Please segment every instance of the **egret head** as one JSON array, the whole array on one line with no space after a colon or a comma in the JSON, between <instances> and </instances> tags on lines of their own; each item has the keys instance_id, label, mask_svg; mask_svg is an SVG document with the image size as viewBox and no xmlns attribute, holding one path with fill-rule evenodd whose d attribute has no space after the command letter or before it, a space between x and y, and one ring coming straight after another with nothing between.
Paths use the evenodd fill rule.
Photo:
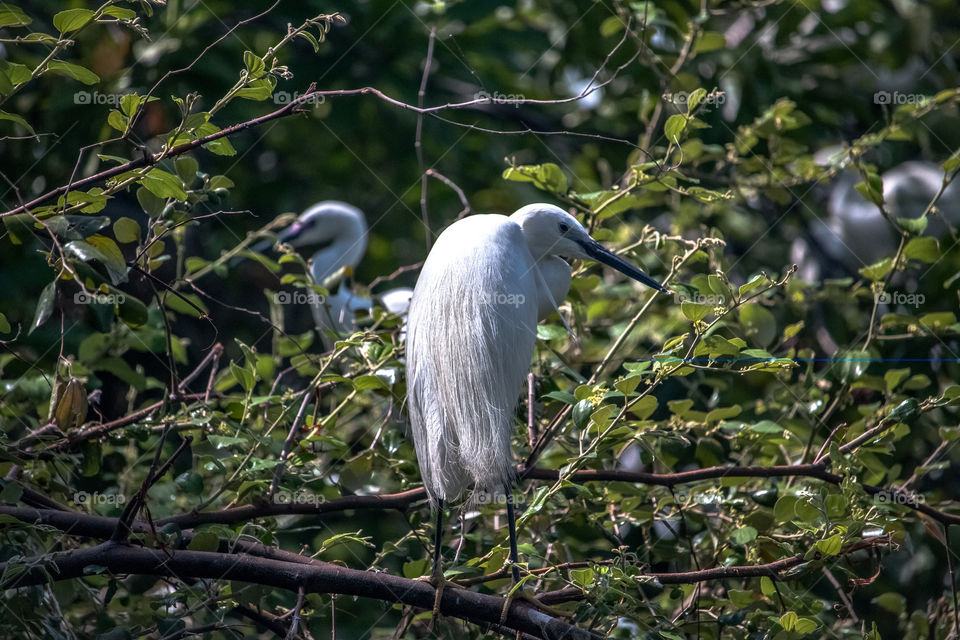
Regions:
<instances>
[{"instance_id":1,"label":"egret head","mask_svg":"<svg viewBox=\"0 0 960 640\"><path fill-rule=\"evenodd\" d=\"M324 201L314 205L300 215L292 225L278 234L277 239L299 249L309 247L314 249L312 271L315 281L320 282L328 276L344 266L356 266L364 255L367 243L367 227L363 213L355 207L346 203L337 201Z\"/></svg>"},{"instance_id":2,"label":"egret head","mask_svg":"<svg viewBox=\"0 0 960 640\"><path fill-rule=\"evenodd\" d=\"M591 237L580 223L571 215L557 206L540 203L525 206L515 212L511 217L522 229L531 252L536 260L549 256L595 260L607 265L636 280L661 292L669 292L655 280L617 256Z\"/></svg>"}]
</instances>

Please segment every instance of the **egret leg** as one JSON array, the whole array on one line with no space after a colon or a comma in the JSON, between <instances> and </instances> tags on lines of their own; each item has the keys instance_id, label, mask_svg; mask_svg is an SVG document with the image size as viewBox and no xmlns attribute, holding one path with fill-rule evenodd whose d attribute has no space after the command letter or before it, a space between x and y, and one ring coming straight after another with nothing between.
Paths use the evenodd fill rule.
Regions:
<instances>
[{"instance_id":1,"label":"egret leg","mask_svg":"<svg viewBox=\"0 0 960 640\"><path fill-rule=\"evenodd\" d=\"M446 582L443 575L441 550L443 529L443 501L439 498L437 508L437 515L435 525L434 539L433 560L429 581L436 589L434 606L432 612L433 613L431 625L437 620L443 593Z\"/></svg>"},{"instance_id":2,"label":"egret leg","mask_svg":"<svg viewBox=\"0 0 960 640\"><path fill-rule=\"evenodd\" d=\"M549 615L556 617L570 617L571 614L557 610L541 602L521 584L518 563L518 556L515 513L511 495L511 488L507 487L506 492L507 504L508 535L510 548L509 555L511 563L511 568L513 587L505 600L501 616L501 624L505 623L514 600L518 598L526 601Z\"/></svg>"},{"instance_id":3,"label":"egret leg","mask_svg":"<svg viewBox=\"0 0 960 640\"><path fill-rule=\"evenodd\" d=\"M516 529L516 519L510 489L508 486L506 495L507 501L508 537L509 535L510 554L512 577L514 585L520 582L519 569L517 565L519 560L518 555Z\"/></svg>"}]
</instances>

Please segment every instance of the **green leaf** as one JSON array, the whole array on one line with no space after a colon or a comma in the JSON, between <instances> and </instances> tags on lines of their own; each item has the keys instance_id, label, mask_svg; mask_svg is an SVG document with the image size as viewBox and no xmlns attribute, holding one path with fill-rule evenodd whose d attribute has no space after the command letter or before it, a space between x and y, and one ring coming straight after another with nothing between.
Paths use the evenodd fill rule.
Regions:
<instances>
[{"instance_id":1,"label":"green leaf","mask_svg":"<svg viewBox=\"0 0 960 640\"><path fill-rule=\"evenodd\" d=\"M588 568L570 570L570 579L575 585L584 590L588 590L593 585L595 576L593 569L588 567Z\"/></svg>"},{"instance_id":2,"label":"green leaf","mask_svg":"<svg viewBox=\"0 0 960 640\"><path fill-rule=\"evenodd\" d=\"M956 316L951 312L936 312L925 314L919 318L920 325L926 328L938 330L943 330L948 328L956 323Z\"/></svg>"},{"instance_id":3,"label":"green leaf","mask_svg":"<svg viewBox=\"0 0 960 640\"><path fill-rule=\"evenodd\" d=\"M0 4L0 27L20 27L29 25L33 20L28 16L19 8L6 3Z\"/></svg>"},{"instance_id":4,"label":"green leaf","mask_svg":"<svg viewBox=\"0 0 960 640\"><path fill-rule=\"evenodd\" d=\"M53 60L48 65L49 70L61 73L88 85L96 84L101 80L95 73L81 66L59 60Z\"/></svg>"},{"instance_id":5,"label":"green leaf","mask_svg":"<svg viewBox=\"0 0 960 640\"><path fill-rule=\"evenodd\" d=\"M234 377L244 390L249 393L255 387L255 379L254 374L232 361L229 366Z\"/></svg>"},{"instance_id":6,"label":"green leaf","mask_svg":"<svg viewBox=\"0 0 960 640\"><path fill-rule=\"evenodd\" d=\"M770 420L763 420L754 424L750 424L747 428L748 430L759 433L774 434L782 434L784 430L782 426Z\"/></svg>"},{"instance_id":7,"label":"green leaf","mask_svg":"<svg viewBox=\"0 0 960 640\"><path fill-rule=\"evenodd\" d=\"M681 310L684 316L692 322L696 322L700 321L712 311L712 307L709 305L686 301L682 301L681 304Z\"/></svg>"},{"instance_id":8,"label":"green leaf","mask_svg":"<svg viewBox=\"0 0 960 640\"><path fill-rule=\"evenodd\" d=\"M936 262L940 257L940 253L938 241L933 237L925 237L911 238L904 249L904 255L909 259L916 259L928 263Z\"/></svg>"},{"instance_id":9,"label":"green leaf","mask_svg":"<svg viewBox=\"0 0 960 640\"><path fill-rule=\"evenodd\" d=\"M738 297L742 297L746 294L762 284L768 280L764 274L757 274L746 283L738 288Z\"/></svg>"},{"instance_id":10,"label":"green leaf","mask_svg":"<svg viewBox=\"0 0 960 640\"><path fill-rule=\"evenodd\" d=\"M826 497L825 502L825 509L828 517L832 520L838 520L843 517L846 513L848 501L846 497L840 494L831 494Z\"/></svg>"},{"instance_id":11,"label":"green leaf","mask_svg":"<svg viewBox=\"0 0 960 640\"><path fill-rule=\"evenodd\" d=\"M795 627L798 620L798 616L795 612L791 611L786 613L781 616L779 621L784 630L788 631L792 631Z\"/></svg>"},{"instance_id":12,"label":"green leaf","mask_svg":"<svg viewBox=\"0 0 960 640\"><path fill-rule=\"evenodd\" d=\"M126 266L121 253L114 242L110 240L117 252L107 256L96 246L87 241L71 241L64 246L64 254L75 258L82 262L98 261L105 266L112 282L116 284L126 281ZM108 252L112 252L106 244L101 242ZM89 240L99 236L92 236ZM99 237L109 240L103 236Z\"/></svg>"},{"instance_id":13,"label":"green leaf","mask_svg":"<svg viewBox=\"0 0 960 640\"><path fill-rule=\"evenodd\" d=\"M137 190L137 199L146 214L152 218L159 217L163 210L165 203L163 199L157 197L148 189L142 187Z\"/></svg>"},{"instance_id":14,"label":"green leaf","mask_svg":"<svg viewBox=\"0 0 960 640\"><path fill-rule=\"evenodd\" d=\"M893 266L893 259L888 257L873 264L859 269L859 273L869 280L876 282L884 278Z\"/></svg>"},{"instance_id":15,"label":"green leaf","mask_svg":"<svg viewBox=\"0 0 960 640\"><path fill-rule=\"evenodd\" d=\"M800 618L796 623L794 627L794 632L800 635L804 635L812 633L819 627L819 623L816 619L810 618Z\"/></svg>"},{"instance_id":16,"label":"green leaf","mask_svg":"<svg viewBox=\"0 0 960 640\"><path fill-rule=\"evenodd\" d=\"M202 147L217 155L232 156L236 154L236 151L226 136L204 144ZM207 137L220 131L220 128L210 122L206 122L195 130L198 137Z\"/></svg>"},{"instance_id":17,"label":"green leaf","mask_svg":"<svg viewBox=\"0 0 960 640\"><path fill-rule=\"evenodd\" d=\"M922 235L928 226L929 218L927 217L909 218L899 217L896 219L899 225L914 235Z\"/></svg>"},{"instance_id":18,"label":"green leaf","mask_svg":"<svg viewBox=\"0 0 960 640\"><path fill-rule=\"evenodd\" d=\"M141 236L141 229L139 223L128 217L121 217L114 222L113 227L114 235L118 242L125 243L137 242Z\"/></svg>"},{"instance_id":19,"label":"green leaf","mask_svg":"<svg viewBox=\"0 0 960 640\"><path fill-rule=\"evenodd\" d=\"M19 85L28 82L32 79L32 70L25 65L6 61L0 59L0 70L3 70L13 85Z\"/></svg>"},{"instance_id":20,"label":"green leaf","mask_svg":"<svg viewBox=\"0 0 960 640\"><path fill-rule=\"evenodd\" d=\"M39 297L33 321L31 325L30 333L44 323L49 318L53 311L56 294L56 279L46 285L42 291Z\"/></svg>"},{"instance_id":21,"label":"green leaf","mask_svg":"<svg viewBox=\"0 0 960 640\"><path fill-rule=\"evenodd\" d=\"M823 540L818 540L815 544L816 549L825 555L831 556L835 556L841 551L843 539L841 534L837 533Z\"/></svg>"},{"instance_id":22,"label":"green leaf","mask_svg":"<svg viewBox=\"0 0 960 640\"><path fill-rule=\"evenodd\" d=\"M119 111L115 109L112 109L108 116L107 122L109 126L121 132L125 132L127 128L128 118Z\"/></svg>"},{"instance_id":23,"label":"green leaf","mask_svg":"<svg viewBox=\"0 0 960 640\"><path fill-rule=\"evenodd\" d=\"M761 590L764 595L768 597L774 596L777 592L772 580L766 576L762 576L761 579Z\"/></svg>"},{"instance_id":24,"label":"green leaf","mask_svg":"<svg viewBox=\"0 0 960 640\"><path fill-rule=\"evenodd\" d=\"M138 15L133 10L112 6L104 9L102 14L122 20L133 20Z\"/></svg>"},{"instance_id":25,"label":"green leaf","mask_svg":"<svg viewBox=\"0 0 960 640\"><path fill-rule=\"evenodd\" d=\"M229 178L223 175L217 175L210 178L208 185L210 189L229 189L235 186L234 182Z\"/></svg>"},{"instance_id":26,"label":"green leaf","mask_svg":"<svg viewBox=\"0 0 960 640\"><path fill-rule=\"evenodd\" d=\"M63 34L76 30L88 23L96 13L92 10L86 9L70 9L57 13L53 18L54 27Z\"/></svg>"},{"instance_id":27,"label":"green leaf","mask_svg":"<svg viewBox=\"0 0 960 640\"><path fill-rule=\"evenodd\" d=\"M689 94L687 102L687 113L689 114L693 112L707 94L706 90L702 88L698 88Z\"/></svg>"},{"instance_id":28,"label":"green leaf","mask_svg":"<svg viewBox=\"0 0 960 640\"><path fill-rule=\"evenodd\" d=\"M566 177L562 170L554 163L545 163L541 165L523 165L509 168L505 170L502 177L507 180L523 182L532 182L540 189L563 195L568 192L568 185Z\"/></svg>"},{"instance_id":29,"label":"green leaf","mask_svg":"<svg viewBox=\"0 0 960 640\"><path fill-rule=\"evenodd\" d=\"M945 172L949 173L954 171L958 168L960 168L960 149L956 150L942 164L942 166Z\"/></svg>"},{"instance_id":30,"label":"green leaf","mask_svg":"<svg viewBox=\"0 0 960 640\"><path fill-rule=\"evenodd\" d=\"M739 308L739 319L746 329L745 337L763 347L769 346L777 336L777 330L776 321L772 313L758 304L750 303Z\"/></svg>"},{"instance_id":31,"label":"green leaf","mask_svg":"<svg viewBox=\"0 0 960 640\"><path fill-rule=\"evenodd\" d=\"M262 58L250 51L244 51L243 56L244 63L250 77L254 79L259 78L265 71L265 64Z\"/></svg>"},{"instance_id":32,"label":"green leaf","mask_svg":"<svg viewBox=\"0 0 960 640\"><path fill-rule=\"evenodd\" d=\"M97 249L102 256L100 259L111 273L111 278L115 284L126 281L126 274L127 268L126 261L121 251L114 240L108 237L101 235L94 235L87 238L86 242Z\"/></svg>"},{"instance_id":33,"label":"green leaf","mask_svg":"<svg viewBox=\"0 0 960 640\"><path fill-rule=\"evenodd\" d=\"M878 206L882 206L884 202L883 197L883 187L881 177L876 173L872 171L867 171L866 180L855 185L856 190L867 200Z\"/></svg>"},{"instance_id":34,"label":"green leaf","mask_svg":"<svg viewBox=\"0 0 960 640\"><path fill-rule=\"evenodd\" d=\"M185 293L180 296L172 295L165 296L165 306L177 313L194 317L202 317L209 312L203 300L196 294ZM193 303L193 306L187 303L184 298Z\"/></svg>"},{"instance_id":35,"label":"green leaf","mask_svg":"<svg viewBox=\"0 0 960 640\"><path fill-rule=\"evenodd\" d=\"M593 411L593 405L589 399L585 399L579 401L574 407L572 414L574 425L578 430L583 430L587 427L590 416Z\"/></svg>"},{"instance_id":36,"label":"green leaf","mask_svg":"<svg viewBox=\"0 0 960 640\"><path fill-rule=\"evenodd\" d=\"M784 523L792 521L796 515L795 508L798 501L796 496L787 495L779 498L774 507L774 517L777 523Z\"/></svg>"},{"instance_id":37,"label":"green leaf","mask_svg":"<svg viewBox=\"0 0 960 640\"><path fill-rule=\"evenodd\" d=\"M181 201L185 201L187 196L182 187L180 179L174 175L160 169L154 168L144 176L142 183L151 193L160 198L165 198L172 197Z\"/></svg>"},{"instance_id":38,"label":"green leaf","mask_svg":"<svg viewBox=\"0 0 960 640\"><path fill-rule=\"evenodd\" d=\"M219 538L217 534L212 531L201 531L194 534L187 547L191 551L205 551L209 552L216 551L219 546Z\"/></svg>"},{"instance_id":39,"label":"green leaf","mask_svg":"<svg viewBox=\"0 0 960 640\"><path fill-rule=\"evenodd\" d=\"M296 35L306 40L310 43L313 48L316 54L319 50L319 43L316 38L312 33L305 31L299 31Z\"/></svg>"},{"instance_id":40,"label":"green leaf","mask_svg":"<svg viewBox=\"0 0 960 640\"><path fill-rule=\"evenodd\" d=\"M886 610L897 615L903 613L906 609L906 599L904 595L894 592L887 592L876 597L871 601Z\"/></svg>"},{"instance_id":41,"label":"green leaf","mask_svg":"<svg viewBox=\"0 0 960 640\"><path fill-rule=\"evenodd\" d=\"M354 379L353 384L355 390L360 391L372 389L376 389L389 390L389 386L384 379L375 375L362 375Z\"/></svg>"},{"instance_id":42,"label":"green leaf","mask_svg":"<svg viewBox=\"0 0 960 640\"><path fill-rule=\"evenodd\" d=\"M698 54L725 48L727 43L725 37L722 33L706 31L698 38L693 51Z\"/></svg>"},{"instance_id":43,"label":"green leaf","mask_svg":"<svg viewBox=\"0 0 960 640\"><path fill-rule=\"evenodd\" d=\"M687 123L687 116L680 114L674 114L668 118L664 126L664 131L668 141L675 143L679 143L679 139L680 135L686 127Z\"/></svg>"},{"instance_id":44,"label":"green leaf","mask_svg":"<svg viewBox=\"0 0 960 640\"><path fill-rule=\"evenodd\" d=\"M191 156L186 155L182 155L176 158L175 164L177 174L185 185L188 185L192 182L197 179L197 174L199 167L198 161Z\"/></svg>"},{"instance_id":45,"label":"green leaf","mask_svg":"<svg viewBox=\"0 0 960 640\"><path fill-rule=\"evenodd\" d=\"M743 545L756 539L758 534L758 530L751 526L744 526L734 530L730 537L734 544Z\"/></svg>"},{"instance_id":46,"label":"green leaf","mask_svg":"<svg viewBox=\"0 0 960 640\"><path fill-rule=\"evenodd\" d=\"M630 412L636 416L639 420L645 420L649 418L657 408L659 403L658 399L652 395L648 395L639 400L630 408Z\"/></svg>"},{"instance_id":47,"label":"green leaf","mask_svg":"<svg viewBox=\"0 0 960 640\"><path fill-rule=\"evenodd\" d=\"M566 331L562 326L554 325L537 325L537 338L541 340L551 340L564 339L567 335Z\"/></svg>"},{"instance_id":48,"label":"green leaf","mask_svg":"<svg viewBox=\"0 0 960 640\"><path fill-rule=\"evenodd\" d=\"M245 87L236 92L235 97L257 101L262 101L271 97L275 86L276 80L273 76L266 76L252 81Z\"/></svg>"},{"instance_id":49,"label":"green leaf","mask_svg":"<svg viewBox=\"0 0 960 640\"><path fill-rule=\"evenodd\" d=\"M0 333L9 333L11 330L11 326L5 315L2 313L0 313Z\"/></svg>"},{"instance_id":50,"label":"green leaf","mask_svg":"<svg viewBox=\"0 0 960 640\"><path fill-rule=\"evenodd\" d=\"M144 100L145 98L134 93L130 93L122 96L120 103L122 113L128 117L133 117L140 105Z\"/></svg>"},{"instance_id":51,"label":"green leaf","mask_svg":"<svg viewBox=\"0 0 960 640\"><path fill-rule=\"evenodd\" d=\"M402 572L404 577L411 579L426 575L429 563L429 558L422 558L420 559L404 563L402 567Z\"/></svg>"},{"instance_id":52,"label":"green leaf","mask_svg":"<svg viewBox=\"0 0 960 640\"><path fill-rule=\"evenodd\" d=\"M24 118L19 115L10 113L0 110L0 120L8 120L16 123L23 127L28 131L30 135L37 135L32 127Z\"/></svg>"}]
</instances>

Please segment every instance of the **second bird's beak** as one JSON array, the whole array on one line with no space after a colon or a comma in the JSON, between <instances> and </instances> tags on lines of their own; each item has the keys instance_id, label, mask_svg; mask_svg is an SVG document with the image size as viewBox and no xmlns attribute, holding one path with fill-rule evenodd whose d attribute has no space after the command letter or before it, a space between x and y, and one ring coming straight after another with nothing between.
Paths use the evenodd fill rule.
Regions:
<instances>
[{"instance_id":1,"label":"second bird's beak","mask_svg":"<svg viewBox=\"0 0 960 640\"><path fill-rule=\"evenodd\" d=\"M579 243L587 255L595 260L608 266L639 282L652 288L662 293L669 293L671 292L655 280L632 265L622 259L611 252L598 242L590 238L584 242Z\"/></svg>"},{"instance_id":2,"label":"second bird's beak","mask_svg":"<svg viewBox=\"0 0 960 640\"><path fill-rule=\"evenodd\" d=\"M285 243L289 243L297 238L306 226L298 220L277 235L277 242Z\"/></svg>"}]
</instances>

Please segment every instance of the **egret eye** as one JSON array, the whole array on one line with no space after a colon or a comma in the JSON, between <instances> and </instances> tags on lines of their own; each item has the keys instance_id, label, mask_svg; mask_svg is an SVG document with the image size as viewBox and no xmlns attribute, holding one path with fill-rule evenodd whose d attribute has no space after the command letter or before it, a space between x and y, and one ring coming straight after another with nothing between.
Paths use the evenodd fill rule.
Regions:
<instances>
[{"instance_id":1,"label":"egret eye","mask_svg":"<svg viewBox=\"0 0 960 640\"><path fill-rule=\"evenodd\" d=\"M569 225L565 223L560 223L559 226L559 230L561 234L564 234L569 231Z\"/></svg>"}]
</instances>

